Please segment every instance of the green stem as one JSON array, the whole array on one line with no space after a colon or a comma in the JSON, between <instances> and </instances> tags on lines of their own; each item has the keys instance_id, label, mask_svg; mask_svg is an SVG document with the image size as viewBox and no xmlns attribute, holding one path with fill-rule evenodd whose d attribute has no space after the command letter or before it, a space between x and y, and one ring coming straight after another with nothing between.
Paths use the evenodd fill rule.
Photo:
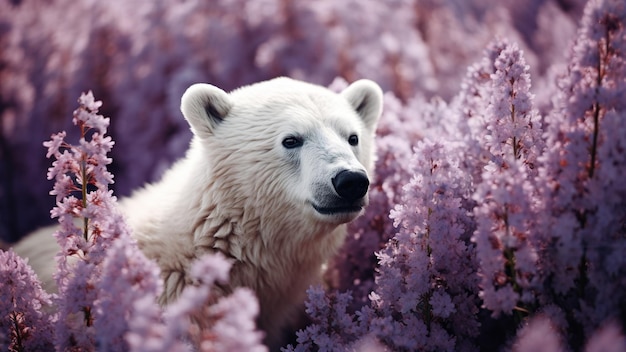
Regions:
<instances>
[{"instance_id":1,"label":"green stem","mask_svg":"<svg viewBox=\"0 0 626 352\"><path fill-rule=\"evenodd\" d=\"M81 189L82 195L82 204L84 210L87 206L87 183L86 164L85 157L84 154L81 163L81 171L82 185ZM88 230L89 218L83 216L83 236L86 242L88 239Z\"/></svg>"},{"instance_id":2,"label":"green stem","mask_svg":"<svg viewBox=\"0 0 626 352\"><path fill-rule=\"evenodd\" d=\"M505 259L505 273L511 283L517 291L516 283L515 266L515 258L514 251L505 244L504 249L503 255ZM505 211L503 215L503 220L505 228L505 243L511 235L511 233L508 218L508 205L504 204Z\"/></svg>"},{"instance_id":3,"label":"green stem","mask_svg":"<svg viewBox=\"0 0 626 352\"><path fill-rule=\"evenodd\" d=\"M593 117L594 121L594 126L592 143L591 150L591 158L589 170L589 179L593 178L595 170L596 159L597 149L597 142L598 138L600 107L597 102L593 104L594 113Z\"/></svg>"},{"instance_id":4,"label":"green stem","mask_svg":"<svg viewBox=\"0 0 626 352\"><path fill-rule=\"evenodd\" d=\"M431 325L433 320L432 307L430 303L430 300L432 296L433 292L433 290L432 289L427 292L423 298L423 309L422 313L424 321L425 324L429 333L431 332Z\"/></svg>"},{"instance_id":5,"label":"green stem","mask_svg":"<svg viewBox=\"0 0 626 352\"><path fill-rule=\"evenodd\" d=\"M520 157L520 152L517 139L516 136L513 136L512 141L512 143L514 158L517 159ZM514 125L515 121L515 105L511 105L511 119Z\"/></svg>"},{"instance_id":6,"label":"green stem","mask_svg":"<svg viewBox=\"0 0 626 352\"><path fill-rule=\"evenodd\" d=\"M93 325L93 320L91 314L91 307L87 306L82 309L84 314L85 324L88 328L89 327Z\"/></svg>"},{"instance_id":7,"label":"green stem","mask_svg":"<svg viewBox=\"0 0 626 352\"><path fill-rule=\"evenodd\" d=\"M522 296L522 289L517 280L517 275L515 265L516 260L515 255L515 250L505 246L503 253L505 260L505 273L509 282L512 286L514 291ZM517 324L521 323L526 316L530 315L532 311L532 307L519 301L517 305L514 309L514 316ZM506 237L512 236L508 220L508 209L504 215L504 222L506 230ZM504 208L508 208L506 204Z\"/></svg>"},{"instance_id":8,"label":"green stem","mask_svg":"<svg viewBox=\"0 0 626 352\"><path fill-rule=\"evenodd\" d=\"M606 74L606 65L603 65L604 60L608 58L610 46L610 34L608 28L605 33L604 44L604 49L601 42L598 43L598 55L596 87L596 99L599 92L599 89L602 85L602 81ZM593 105L593 118L594 126L591 150L591 163L589 167L589 179L593 178L595 171L595 167L597 156L597 149L599 129L599 123L601 108L597 98Z\"/></svg>"},{"instance_id":9,"label":"green stem","mask_svg":"<svg viewBox=\"0 0 626 352\"><path fill-rule=\"evenodd\" d=\"M14 346L14 350L19 352L24 351L23 343L20 328L18 322L17 313L13 312L10 314L12 322L14 326L16 339L16 346Z\"/></svg>"},{"instance_id":10,"label":"green stem","mask_svg":"<svg viewBox=\"0 0 626 352\"><path fill-rule=\"evenodd\" d=\"M422 308L422 313L424 321L427 327L429 334L431 330L431 324L433 319L432 308L430 302L433 292L432 287L422 298L423 305ZM432 255L432 249L430 245L430 219L433 212L429 206L428 210L426 232L425 230L424 238L426 247L427 255L429 259L428 266L429 272L432 265L430 259ZM434 278L430 275L429 281L433 282ZM433 170L431 169L431 175Z\"/></svg>"}]
</instances>

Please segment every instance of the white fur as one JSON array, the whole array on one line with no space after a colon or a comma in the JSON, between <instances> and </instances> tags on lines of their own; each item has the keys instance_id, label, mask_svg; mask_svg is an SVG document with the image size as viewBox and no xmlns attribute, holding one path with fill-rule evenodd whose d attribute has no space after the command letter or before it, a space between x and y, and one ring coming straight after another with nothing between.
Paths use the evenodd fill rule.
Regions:
<instances>
[{"instance_id":1,"label":"white fur","mask_svg":"<svg viewBox=\"0 0 626 352\"><path fill-rule=\"evenodd\" d=\"M337 197L331 179L341 170L362 171L372 175L374 135L382 104L382 92L375 83L365 80L355 82L338 95L325 88L285 78L278 78L238 89L229 94L209 84L197 84L190 87L182 98L181 109L195 135L187 154L168 171L160 182L147 186L120 203L141 249L160 266L166 289L160 301L164 304L171 303L190 282L187 274L191 262L203 253L219 251L235 260L230 276L230 287L247 286L256 291L261 307L259 325L267 334L267 342L271 345L279 345L281 329L288 324L305 298L305 290L320 278L322 264L334 254L344 240L346 223L358 216L359 212L322 215L314 209L312 204L322 204ZM298 136L304 142L300 148L287 149L281 143L288 136ZM351 146L347 140L352 133L358 135L359 145Z\"/></svg>"}]
</instances>

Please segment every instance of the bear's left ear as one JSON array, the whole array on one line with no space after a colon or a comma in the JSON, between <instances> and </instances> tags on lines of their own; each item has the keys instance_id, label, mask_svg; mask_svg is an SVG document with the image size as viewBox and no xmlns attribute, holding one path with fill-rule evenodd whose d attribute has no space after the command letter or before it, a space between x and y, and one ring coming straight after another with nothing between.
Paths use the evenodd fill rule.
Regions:
<instances>
[{"instance_id":1,"label":"bear's left ear","mask_svg":"<svg viewBox=\"0 0 626 352\"><path fill-rule=\"evenodd\" d=\"M201 138L206 138L212 136L214 130L220 122L224 120L233 106L233 103L230 97L226 92L219 88L209 84L194 84L186 90L181 99L181 110L185 118L188 122L194 134Z\"/></svg>"},{"instance_id":2,"label":"bear's left ear","mask_svg":"<svg viewBox=\"0 0 626 352\"><path fill-rule=\"evenodd\" d=\"M365 79L361 79L353 83L343 90L341 94L352 106L363 120L367 128L373 131L376 127L377 122L382 112L383 96L381 88L373 81Z\"/></svg>"}]
</instances>

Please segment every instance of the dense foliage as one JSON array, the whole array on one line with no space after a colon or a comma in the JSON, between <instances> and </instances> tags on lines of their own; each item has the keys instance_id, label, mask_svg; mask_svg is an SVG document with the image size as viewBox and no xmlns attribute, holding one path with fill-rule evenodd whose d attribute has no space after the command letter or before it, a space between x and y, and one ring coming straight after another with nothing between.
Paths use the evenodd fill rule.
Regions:
<instances>
[{"instance_id":1,"label":"dense foliage","mask_svg":"<svg viewBox=\"0 0 626 352\"><path fill-rule=\"evenodd\" d=\"M221 317L207 334L186 321L195 302L207 302L214 280L227 280L228 263L218 257L205 257L197 263L199 285L183 295L181 302L162 311L153 301L160 289L157 268L141 255L112 204L116 201L108 188L115 173L118 194L124 195L142 182L153 179L185 149L190 136L177 108L181 93L192 81L207 81L229 88L283 73L339 89L359 76L374 79L386 90L384 112L378 127L376 176L366 214L351 224L348 242L329 266L326 289L311 287L306 307L311 320L288 351L378 350L382 351L510 349L520 351L625 350L626 298L626 117L626 3L618 0L508 2L418 0L317 2L268 0L174 3L59 1L0 3L0 83L2 214L0 226L5 241L14 240L32 228L49 207L45 195L49 186L39 181L46 166L40 143L56 130L67 130L48 141L49 155L57 159L50 172L58 205L52 210L63 226L56 238L62 246L57 277L61 294L52 297L42 291L31 270L10 251L1 253L0 345L16 350L53 344L60 348L158 350L157 346L188 348L187 341L205 341L206 350L262 349L252 322L258 308L249 291L236 292L202 312ZM73 123L90 127L70 129L66 121L75 95L92 88L107 106L116 145L109 159L112 139L104 136L109 122L97 114L100 103L83 94ZM74 265L65 265L65 255L81 254ZM77 216L89 219L82 228L69 219ZM71 136L81 140L75 147L63 142ZM153 344L138 341L148 335ZM42 308L53 304L57 311Z\"/></svg>"}]
</instances>

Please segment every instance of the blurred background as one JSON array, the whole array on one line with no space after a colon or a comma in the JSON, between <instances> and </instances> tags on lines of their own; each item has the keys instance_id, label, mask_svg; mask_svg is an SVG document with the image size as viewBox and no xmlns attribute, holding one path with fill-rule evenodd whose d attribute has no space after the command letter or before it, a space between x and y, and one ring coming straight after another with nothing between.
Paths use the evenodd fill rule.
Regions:
<instances>
[{"instance_id":1,"label":"blurred background","mask_svg":"<svg viewBox=\"0 0 626 352\"><path fill-rule=\"evenodd\" d=\"M10 243L38 227L51 222L49 211L54 204L54 197L48 195L53 183L46 180L46 172L51 163L42 144L53 133L66 129L72 142L77 140L77 131L72 127L71 116L81 92L92 90L97 100L103 100L102 114L112 119L109 133L115 141L110 169L115 176L114 192L118 197L127 195L145 182L157 179L167 167L187 149L191 134L179 110L180 97L189 84L206 81L228 91L246 84L283 75L327 86L338 76L350 82L363 77L374 80L402 104L416 108L412 102L440 97L448 101L459 89L467 67L480 59L487 44L495 38L505 38L523 48L526 61L530 65L536 106L540 109L549 107L557 70L562 69L585 2L581 0L344 0L227 0L205 1L166 0L159 1L137 0L0 0L0 240Z\"/></svg>"}]
</instances>

